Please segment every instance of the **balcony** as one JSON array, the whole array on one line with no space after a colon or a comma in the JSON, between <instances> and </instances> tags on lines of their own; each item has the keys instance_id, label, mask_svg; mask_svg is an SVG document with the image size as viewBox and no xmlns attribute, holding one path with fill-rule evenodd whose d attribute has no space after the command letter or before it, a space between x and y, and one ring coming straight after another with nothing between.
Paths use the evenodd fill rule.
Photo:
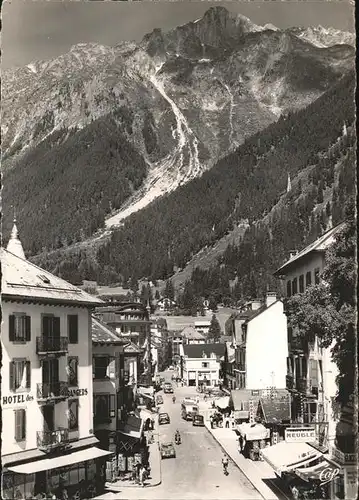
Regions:
<instances>
[{"instance_id":1,"label":"balcony","mask_svg":"<svg viewBox=\"0 0 359 500\"><path fill-rule=\"evenodd\" d=\"M36 353L39 355L55 354L62 355L66 354L68 351L68 337L36 337Z\"/></svg>"},{"instance_id":2,"label":"balcony","mask_svg":"<svg viewBox=\"0 0 359 500\"><path fill-rule=\"evenodd\" d=\"M68 390L68 382L63 382L58 381L54 382L47 383L37 384L37 399L40 403L42 401L45 402L51 400L63 400L69 397Z\"/></svg>"},{"instance_id":3,"label":"balcony","mask_svg":"<svg viewBox=\"0 0 359 500\"><path fill-rule=\"evenodd\" d=\"M70 446L69 441L69 433L68 429L62 428L58 428L57 430L51 431L37 431L37 447L38 449L47 453L53 451L53 450Z\"/></svg>"}]
</instances>

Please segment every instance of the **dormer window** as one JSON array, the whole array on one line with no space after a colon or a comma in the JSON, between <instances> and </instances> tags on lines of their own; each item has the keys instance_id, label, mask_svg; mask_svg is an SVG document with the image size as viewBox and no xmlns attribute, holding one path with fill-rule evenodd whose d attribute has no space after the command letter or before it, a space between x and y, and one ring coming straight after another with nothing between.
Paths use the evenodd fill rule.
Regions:
<instances>
[{"instance_id":1,"label":"dormer window","mask_svg":"<svg viewBox=\"0 0 359 500\"><path fill-rule=\"evenodd\" d=\"M43 283L48 284L50 284L51 283L49 278L45 275L44 274L41 274L37 276L41 279L42 282L43 280Z\"/></svg>"}]
</instances>

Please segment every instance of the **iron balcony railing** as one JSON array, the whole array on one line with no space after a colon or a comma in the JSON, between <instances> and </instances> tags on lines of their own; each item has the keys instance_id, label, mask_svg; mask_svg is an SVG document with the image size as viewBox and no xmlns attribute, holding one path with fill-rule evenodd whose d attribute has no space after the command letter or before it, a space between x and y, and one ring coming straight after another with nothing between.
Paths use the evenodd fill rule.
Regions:
<instances>
[{"instance_id":1,"label":"iron balcony railing","mask_svg":"<svg viewBox=\"0 0 359 500\"><path fill-rule=\"evenodd\" d=\"M36 354L59 353L68 353L68 337L37 337L36 340Z\"/></svg>"},{"instance_id":2,"label":"iron balcony railing","mask_svg":"<svg viewBox=\"0 0 359 500\"><path fill-rule=\"evenodd\" d=\"M42 383L37 383L37 400L61 399L65 399L69 396L68 389L68 382L56 381L58 382Z\"/></svg>"},{"instance_id":3,"label":"iron balcony railing","mask_svg":"<svg viewBox=\"0 0 359 500\"><path fill-rule=\"evenodd\" d=\"M287 374L286 377L286 388L289 389L293 389L294 387L294 379L293 375L291 375Z\"/></svg>"},{"instance_id":4,"label":"iron balcony railing","mask_svg":"<svg viewBox=\"0 0 359 500\"><path fill-rule=\"evenodd\" d=\"M42 451L48 452L60 447L65 447L69 445L69 433L68 429L62 428L58 428L57 430L49 431L37 431L37 448Z\"/></svg>"}]
</instances>

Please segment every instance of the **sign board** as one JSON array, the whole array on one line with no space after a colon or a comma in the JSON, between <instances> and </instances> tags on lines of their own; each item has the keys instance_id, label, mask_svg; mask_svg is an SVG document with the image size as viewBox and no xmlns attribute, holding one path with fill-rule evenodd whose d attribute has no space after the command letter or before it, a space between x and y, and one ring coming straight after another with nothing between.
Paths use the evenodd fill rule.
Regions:
<instances>
[{"instance_id":1,"label":"sign board","mask_svg":"<svg viewBox=\"0 0 359 500\"><path fill-rule=\"evenodd\" d=\"M31 394L27 393L22 393L20 394L16 394L5 396L2 397L2 405L7 405L7 404L11 405L16 404L20 404L33 401L35 397Z\"/></svg>"},{"instance_id":2,"label":"sign board","mask_svg":"<svg viewBox=\"0 0 359 500\"><path fill-rule=\"evenodd\" d=\"M305 442L309 443L312 442L316 442L316 432L314 427L294 427L285 429L285 441L291 443L297 442L297 443L301 442Z\"/></svg>"}]
</instances>

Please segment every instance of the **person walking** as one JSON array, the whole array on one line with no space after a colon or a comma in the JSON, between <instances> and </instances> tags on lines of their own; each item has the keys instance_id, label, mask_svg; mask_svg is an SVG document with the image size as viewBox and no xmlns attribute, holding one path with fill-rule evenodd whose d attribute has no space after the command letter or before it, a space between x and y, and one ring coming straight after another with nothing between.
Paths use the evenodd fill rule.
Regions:
<instances>
[{"instance_id":1,"label":"person walking","mask_svg":"<svg viewBox=\"0 0 359 500\"><path fill-rule=\"evenodd\" d=\"M210 415L210 424L212 430L214 428L213 415Z\"/></svg>"},{"instance_id":2,"label":"person walking","mask_svg":"<svg viewBox=\"0 0 359 500\"><path fill-rule=\"evenodd\" d=\"M239 453L241 453L242 455L243 447L243 438L242 434L240 434L238 439L239 445Z\"/></svg>"},{"instance_id":3,"label":"person walking","mask_svg":"<svg viewBox=\"0 0 359 500\"><path fill-rule=\"evenodd\" d=\"M146 477L146 469L142 465L140 469L139 472L139 478L141 486L143 487L145 486L144 482Z\"/></svg>"}]
</instances>

